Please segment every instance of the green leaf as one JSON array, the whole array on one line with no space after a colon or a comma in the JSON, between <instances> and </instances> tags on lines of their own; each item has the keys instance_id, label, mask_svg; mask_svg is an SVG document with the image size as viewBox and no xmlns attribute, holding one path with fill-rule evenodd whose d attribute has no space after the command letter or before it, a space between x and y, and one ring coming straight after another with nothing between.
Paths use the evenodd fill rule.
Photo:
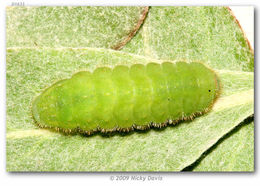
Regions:
<instances>
[{"instance_id":1,"label":"green leaf","mask_svg":"<svg viewBox=\"0 0 260 186\"><path fill-rule=\"evenodd\" d=\"M148 10L148 7L136 7L132 6L126 7L94 7L80 6L78 7L7 7L6 12L6 19L7 47L69 47L99 47L119 49L124 45L132 38L143 22Z\"/></svg>"},{"instance_id":2,"label":"green leaf","mask_svg":"<svg viewBox=\"0 0 260 186\"><path fill-rule=\"evenodd\" d=\"M254 171L254 121L249 123L243 123L239 126L233 131L222 139L221 139L219 143L207 153L193 170L196 171L233 171L231 172L238 171Z\"/></svg>"},{"instance_id":3,"label":"green leaf","mask_svg":"<svg viewBox=\"0 0 260 186\"><path fill-rule=\"evenodd\" d=\"M227 7L151 7L146 20L143 26L136 36L123 48L123 51L129 52L157 59L172 60L180 59L204 61L210 66L215 69L221 69L221 79L224 92L221 94L224 96L239 92L248 90L253 87L254 81L252 76L243 75L234 71L227 70L246 71L254 71L254 56L253 51L238 22ZM219 165L211 166L211 163L221 158L220 154L218 154L220 157L214 156L209 162L207 158L202 163L202 171L216 171L221 169L229 171L246 170L251 172L253 165L252 159L247 159L245 155L243 160L240 155L237 159L244 162L244 164L248 163L248 167L236 161L232 161L236 154L230 159L226 156L226 162L230 161L229 168L224 168ZM252 139L244 151L250 153L248 156L253 157L252 147L254 143ZM231 138L225 145L233 147L236 139ZM233 104L232 101L225 104ZM252 82L248 84L249 80Z\"/></svg>"},{"instance_id":4,"label":"green leaf","mask_svg":"<svg viewBox=\"0 0 260 186\"><path fill-rule=\"evenodd\" d=\"M107 138L99 134L89 137L77 135L73 136L67 136L36 127L31 117L31 112L30 108L33 98L52 83L60 79L67 78L77 71L82 70L92 70L99 66L112 66L119 64L147 63L155 60L140 56L111 50L90 48L80 49L62 48L58 49L44 48L13 48L7 50L6 88L7 96L7 147L7 171L179 171L199 160L202 154L215 144L225 135L231 131L246 118L253 114L254 94L253 73L247 72L237 72L222 70L218 71L223 86L222 95L209 113L197 118L191 122L184 122L158 130L153 129L146 132L134 132L127 135L117 135Z\"/></svg>"},{"instance_id":5,"label":"green leaf","mask_svg":"<svg viewBox=\"0 0 260 186\"><path fill-rule=\"evenodd\" d=\"M252 50L239 25L227 7L151 7L149 10L148 16L139 32L123 49L124 51L146 56L156 59L173 60L180 59L204 61L215 69L220 69L242 71L253 71L254 67L254 55Z\"/></svg>"}]
</instances>

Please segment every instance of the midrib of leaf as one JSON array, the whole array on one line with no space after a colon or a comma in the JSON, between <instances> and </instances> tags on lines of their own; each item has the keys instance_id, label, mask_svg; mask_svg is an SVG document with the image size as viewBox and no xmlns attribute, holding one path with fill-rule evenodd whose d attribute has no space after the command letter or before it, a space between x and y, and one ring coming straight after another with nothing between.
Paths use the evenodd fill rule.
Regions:
<instances>
[{"instance_id":1,"label":"midrib of leaf","mask_svg":"<svg viewBox=\"0 0 260 186\"><path fill-rule=\"evenodd\" d=\"M254 91L252 88L251 90L240 92L229 96L221 97L217 101L212 108L212 111L210 112L215 112L223 110L229 108L254 102ZM6 138L15 139L20 138L33 137L41 137L54 136L58 134L50 131L46 129L31 129L29 130L22 130L12 131L7 133Z\"/></svg>"},{"instance_id":2,"label":"midrib of leaf","mask_svg":"<svg viewBox=\"0 0 260 186\"><path fill-rule=\"evenodd\" d=\"M21 138L43 136L41 137L53 136L56 134L46 129L29 129L27 130L20 130L9 132L7 133L6 138L14 139Z\"/></svg>"},{"instance_id":3,"label":"midrib of leaf","mask_svg":"<svg viewBox=\"0 0 260 186\"><path fill-rule=\"evenodd\" d=\"M251 102L252 104L254 101L254 89L251 89L251 90L240 92L236 94L230 95L232 96L220 97L217 101L215 105L214 105L212 110L215 111L223 110L223 109L227 108L244 104Z\"/></svg>"}]
</instances>

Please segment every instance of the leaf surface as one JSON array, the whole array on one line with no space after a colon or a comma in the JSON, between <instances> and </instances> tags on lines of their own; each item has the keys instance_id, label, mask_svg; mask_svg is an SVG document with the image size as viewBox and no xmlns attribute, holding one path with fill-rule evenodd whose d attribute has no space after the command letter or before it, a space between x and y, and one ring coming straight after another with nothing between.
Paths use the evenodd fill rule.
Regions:
<instances>
[{"instance_id":1,"label":"leaf surface","mask_svg":"<svg viewBox=\"0 0 260 186\"><path fill-rule=\"evenodd\" d=\"M103 137L99 134L89 137L77 135L73 136L67 136L36 127L31 117L31 112L30 108L32 100L47 87L59 79L69 78L74 73L80 70L92 70L99 66L112 66L119 64L147 63L155 60L140 56L111 50L91 48L80 49L66 48L53 49L49 48L17 48L7 49L7 64L6 75L7 83L6 87L7 97L7 171L179 171L195 162L208 149L216 143L225 135L231 131L248 116L253 114L254 95L253 72L237 72L222 70L217 71L223 84L222 95L209 113L197 118L191 122L184 122L158 130L152 129L145 132L134 132L127 135L117 135L109 137Z\"/></svg>"},{"instance_id":2,"label":"leaf surface","mask_svg":"<svg viewBox=\"0 0 260 186\"><path fill-rule=\"evenodd\" d=\"M229 171L254 171L254 121L249 123L245 123L232 132L222 140L221 140L219 144L208 153L199 163L193 170L196 171L220 171L224 172Z\"/></svg>"},{"instance_id":3,"label":"leaf surface","mask_svg":"<svg viewBox=\"0 0 260 186\"><path fill-rule=\"evenodd\" d=\"M143 26L138 33L122 50L124 51L142 55L156 59L172 60L181 59L202 61L206 63L212 68L221 70L223 91L222 96L228 95L240 91L248 90L247 81L251 79L251 82L249 86L253 86L255 80L234 71L254 71L254 53L238 21L228 7L151 7ZM234 153L232 157L227 155L222 158L220 153L225 151L220 148L213 156L209 155L211 159L206 158L201 162L202 166L199 165L195 170L208 171L253 171L253 163L254 152L252 151L254 144L254 140L249 141L244 150L241 154L249 153L248 157ZM225 142L226 146L235 147L237 137L231 138ZM228 166L212 163L216 160L223 160ZM250 132L244 138L251 139ZM231 102L226 102L226 104L234 104ZM235 149L230 149L230 152L235 151ZM235 81L240 81L238 85ZM234 132L229 135L235 135ZM229 74L229 70L233 70ZM247 86L240 86L243 84Z\"/></svg>"},{"instance_id":4,"label":"leaf surface","mask_svg":"<svg viewBox=\"0 0 260 186\"><path fill-rule=\"evenodd\" d=\"M81 6L77 7L52 7L7 7L6 12L6 19L7 47L86 47L98 47L119 49L129 41L140 27L147 14L148 7L136 7L132 6L126 7L119 6L111 7L100 6L100 7Z\"/></svg>"},{"instance_id":5,"label":"leaf surface","mask_svg":"<svg viewBox=\"0 0 260 186\"><path fill-rule=\"evenodd\" d=\"M224 7L196 7L192 6L188 7L179 7L169 6L167 7L151 7L147 17L142 27L138 33L122 50L128 52L146 56L151 58L163 60L174 60L178 59L195 60L206 62L210 66L215 69L220 69L240 71L253 71L254 67L254 54L246 38L237 21L228 8Z\"/></svg>"}]
</instances>

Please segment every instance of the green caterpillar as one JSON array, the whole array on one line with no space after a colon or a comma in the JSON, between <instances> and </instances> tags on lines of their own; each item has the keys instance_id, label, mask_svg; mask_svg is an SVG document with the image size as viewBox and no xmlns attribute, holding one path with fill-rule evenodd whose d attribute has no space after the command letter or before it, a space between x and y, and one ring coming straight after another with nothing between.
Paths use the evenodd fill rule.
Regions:
<instances>
[{"instance_id":1,"label":"green caterpillar","mask_svg":"<svg viewBox=\"0 0 260 186\"><path fill-rule=\"evenodd\" d=\"M130 66L118 65L113 68L104 67L96 68L93 73L86 71L82 71L75 74L69 79L60 80L48 88L33 101L32 110L34 119L40 127L53 129L67 133L81 133L90 135L94 132L99 131L106 133L116 131L126 132L136 129L146 129L152 126L159 127L179 122L181 120L190 120L210 110L220 92L219 80L216 73L201 63L195 62L172 62L154 63L152 62L145 65L139 64L135 64Z\"/></svg>"}]
</instances>

